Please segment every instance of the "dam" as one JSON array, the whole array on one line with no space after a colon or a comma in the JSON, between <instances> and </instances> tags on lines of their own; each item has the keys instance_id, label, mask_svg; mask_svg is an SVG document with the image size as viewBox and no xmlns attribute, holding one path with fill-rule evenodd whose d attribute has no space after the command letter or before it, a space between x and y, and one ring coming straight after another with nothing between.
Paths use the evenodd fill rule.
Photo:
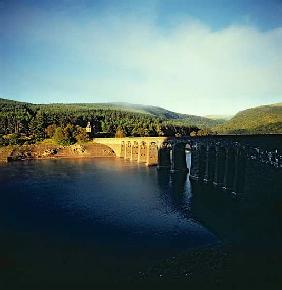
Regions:
<instances>
[{"instance_id":1,"label":"dam","mask_svg":"<svg viewBox=\"0 0 282 290\"><path fill-rule=\"evenodd\" d=\"M231 137L218 136L206 137L176 137L172 138L166 137L138 137L116 138L95 138L93 142L105 145L112 149L116 157L123 158L135 162L144 163L148 166L158 166L158 170L167 170L172 173L183 172L188 172L186 157L188 151L191 155L191 165L189 175L190 180L203 183L212 184L216 187L233 192L235 194L242 193L246 190L247 184L246 179L251 175L254 168L262 168L265 173L270 174L273 178L277 176L281 178L282 162L282 157L280 143L268 145L264 141L263 143L250 141L236 139ZM279 135L278 138L281 142L281 138Z\"/></svg>"}]
</instances>

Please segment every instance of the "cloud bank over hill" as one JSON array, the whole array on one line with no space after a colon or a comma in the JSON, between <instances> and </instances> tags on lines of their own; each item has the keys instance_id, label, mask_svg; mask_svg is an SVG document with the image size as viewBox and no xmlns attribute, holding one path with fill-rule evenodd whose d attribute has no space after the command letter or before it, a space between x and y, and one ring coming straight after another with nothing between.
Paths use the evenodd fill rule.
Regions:
<instances>
[{"instance_id":1,"label":"cloud bank over hill","mask_svg":"<svg viewBox=\"0 0 282 290\"><path fill-rule=\"evenodd\" d=\"M143 11L109 10L102 13L92 13L78 6L76 13L61 9L51 11L36 7L19 6L17 9L7 10L2 20L3 24L0 33L4 41L1 48L0 95L4 97L36 102L98 102L121 101L157 105L179 112L201 115L212 114L232 114L240 110L262 104L281 101L282 91L282 27L262 30L252 25L233 24L217 30L194 18L189 17L164 25L158 24L158 14L154 7L147 14Z\"/></svg>"}]
</instances>

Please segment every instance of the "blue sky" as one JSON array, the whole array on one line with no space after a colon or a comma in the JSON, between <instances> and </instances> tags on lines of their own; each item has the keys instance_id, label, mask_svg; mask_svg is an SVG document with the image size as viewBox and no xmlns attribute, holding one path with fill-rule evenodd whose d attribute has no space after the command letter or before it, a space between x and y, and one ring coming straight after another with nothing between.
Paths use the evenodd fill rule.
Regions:
<instances>
[{"instance_id":1,"label":"blue sky","mask_svg":"<svg viewBox=\"0 0 282 290\"><path fill-rule=\"evenodd\" d=\"M24 1L0 1L0 97L38 103L61 102L116 102L121 101L161 106L178 112L203 115L210 114L233 114L240 110L259 105L282 101L282 1L247 0L243 1L206 0L120 1L75 1L71 0L57 1Z\"/></svg>"}]
</instances>

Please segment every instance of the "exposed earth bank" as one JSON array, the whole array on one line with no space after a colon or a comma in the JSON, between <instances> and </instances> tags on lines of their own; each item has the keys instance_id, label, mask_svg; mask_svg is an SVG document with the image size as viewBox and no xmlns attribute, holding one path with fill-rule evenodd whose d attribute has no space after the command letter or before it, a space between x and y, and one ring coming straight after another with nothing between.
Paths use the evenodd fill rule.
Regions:
<instances>
[{"instance_id":1,"label":"exposed earth bank","mask_svg":"<svg viewBox=\"0 0 282 290\"><path fill-rule=\"evenodd\" d=\"M1 147L0 150L0 162L6 162L20 160L46 159L67 158L82 158L105 157L115 157L115 152L108 147L104 145L95 143L77 144L66 146L59 145L53 144L48 144L40 143L42 144L23 145L21 146L17 145Z\"/></svg>"}]
</instances>

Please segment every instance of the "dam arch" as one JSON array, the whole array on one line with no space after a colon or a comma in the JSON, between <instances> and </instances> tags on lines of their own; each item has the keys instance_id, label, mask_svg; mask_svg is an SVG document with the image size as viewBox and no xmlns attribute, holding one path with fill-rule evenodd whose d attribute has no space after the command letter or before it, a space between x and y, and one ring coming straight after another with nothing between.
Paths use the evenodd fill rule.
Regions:
<instances>
[{"instance_id":1,"label":"dam arch","mask_svg":"<svg viewBox=\"0 0 282 290\"><path fill-rule=\"evenodd\" d=\"M131 160L134 161L138 161L139 151L139 145L137 141L134 141L132 147L131 156Z\"/></svg>"},{"instance_id":2,"label":"dam arch","mask_svg":"<svg viewBox=\"0 0 282 290\"><path fill-rule=\"evenodd\" d=\"M146 160L148 166L153 165L154 165L158 163L158 146L156 142L150 142L148 147L148 151L147 162Z\"/></svg>"},{"instance_id":3,"label":"dam arch","mask_svg":"<svg viewBox=\"0 0 282 290\"><path fill-rule=\"evenodd\" d=\"M125 154L125 142L123 141L121 142L120 157L124 158Z\"/></svg>"},{"instance_id":4,"label":"dam arch","mask_svg":"<svg viewBox=\"0 0 282 290\"><path fill-rule=\"evenodd\" d=\"M131 152L132 148L131 141L127 141L126 143L125 152L125 157L123 158L130 160L131 158Z\"/></svg>"},{"instance_id":5,"label":"dam arch","mask_svg":"<svg viewBox=\"0 0 282 290\"><path fill-rule=\"evenodd\" d=\"M146 142L144 141L142 141L139 146L138 162L142 163L146 163L147 161L147 157L148 153L147 150L148 146Z\"/></svg>"}]
</instances>

